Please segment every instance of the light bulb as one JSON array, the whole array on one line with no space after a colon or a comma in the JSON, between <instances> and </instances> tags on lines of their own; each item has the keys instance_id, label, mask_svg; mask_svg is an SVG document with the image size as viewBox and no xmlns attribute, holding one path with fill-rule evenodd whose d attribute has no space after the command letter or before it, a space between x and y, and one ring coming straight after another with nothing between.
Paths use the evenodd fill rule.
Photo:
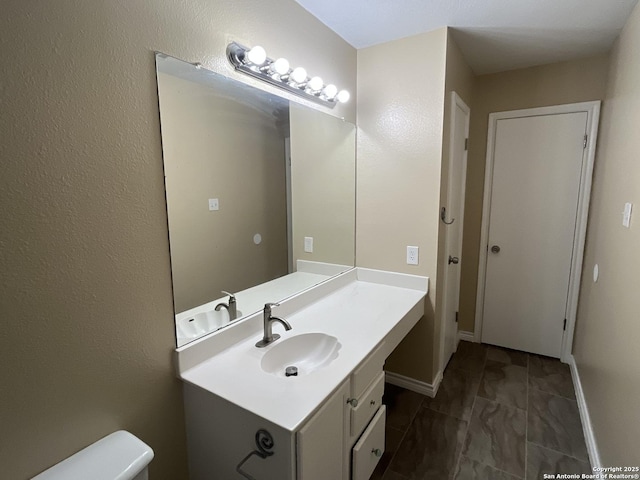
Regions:
<instances>
[{"instance_id":1,"label":"light bulb","mask_svg":"<svg viewBox=\"0 0 640 480\"><path fill-rule=\"evenodd\" d=\"M264 48L260 46L255 46L249 50L246 54L246 59L251 63L255 65L261 65L265 62L267 57L266 52Z\"/></svg>"},{"instance_id":2,"label":"light bulb","mask_svg":"<svg viewBox=\"0 0 640 480\"><path fill-rule=\"evenodd\" d=\"M307 85L310 90L315 91L319 91L322 89L323 85L323 81L321 77L316 76L312 78L311 79Z\"/></svg>"},{"instance_id":3,"label":"light bulb","mask_svg":"<svg viewBox=\"0 0 640 480\"><path fill-rule=\"evenodd\" d=\"M291 79L296 83L302 83L306 80L307 76L307 73L305 69L301 67L296 67L291 74Z\"/></svg>"},{"instance_id":4,"label":"light bulb","mask_svg":"<svg viewBox=\"0 0 640 480\"><path fill-rule=\"evenodd\" d=\"M349 101L350 97L350 96L349 92L345 90L341 90L337 95L337 100L341 103L345 103Z\"/></svg>"},{"instance_id":5,"label":"light bulb","mask_svg":"<svg viewBox=\"0 0 640 480\"><path fill-rule=\"evenodd\" d=\"M272 72L276 73L281 76L286 74L289 72L290 66L288 61L284 58L278 58L276 61L271 64L270 68Z\"/></svg>"},{"instance_id":6,"label":"light bulb","mask_svg":"<svg viewBox=\"0 0 640 480\"><path fill-rule=\"evenodd\" d=\"M325 86L323 92L327 99L332 99L336 96L337 92L338 91L336 86L332 84L328 84L330 85Z\"/></svg>"}]
</instances>

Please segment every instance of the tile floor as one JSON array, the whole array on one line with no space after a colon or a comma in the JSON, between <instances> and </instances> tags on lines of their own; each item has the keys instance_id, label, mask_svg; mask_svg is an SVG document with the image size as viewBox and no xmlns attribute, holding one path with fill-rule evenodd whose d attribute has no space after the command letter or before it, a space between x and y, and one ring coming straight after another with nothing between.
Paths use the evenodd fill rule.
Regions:
<instances>
[{"instance_id":1,"label":"tile floor","mask_svg":"<svg viewBox=\"0 0 640 480\"><path fill-rule=\"evenodd\" d=\"M469 342L460 342L458 349L449 362L436 398L430 398L387 383L384 402L387 406L386 450L371 480L428 480L432 479L541 480L544 473L592 473L589 463L569 367L555 359Z\"/></svg>"}]
</instances>

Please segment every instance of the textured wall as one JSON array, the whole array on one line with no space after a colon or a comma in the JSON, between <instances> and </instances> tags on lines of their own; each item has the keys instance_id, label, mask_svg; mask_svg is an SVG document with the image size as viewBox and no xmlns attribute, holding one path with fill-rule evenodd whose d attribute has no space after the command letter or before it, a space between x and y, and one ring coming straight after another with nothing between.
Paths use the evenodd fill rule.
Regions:
<instances>
[{"instance_id":1,"label":"textured wall","mask_svg":"<svg viewBox=\"0 0 640 480\"><path fill-rule=\"evenodd\" d=\"M463 254L460 301L460 311L459 330L473 332L474 326L481 226L488 125L488 114L495 112L604 99L607 74L608 57L603 55L590 58L475 77L470 128L463 242Z\"/></svg>"},{"instance_id":2,"label":"textured wall","mask_svg":"<svg viewBox=\"0 0 640 480\"><path fill-rule=\"evenodd\" d=\"M638 129L640 122L640 58L637 53L640 42L640 7L636 7L612 52L607 90L602 110L586 245L583 274L574 344L574 352L603 465L608 466L637 465L640 458L640 416L637 409L640 404L640 325L639 321L640 303L638 288L640 281L640 165L638 159L640 144ZM622 213L625 202L634 202L634 218L629 229L622 226ZM593 283L592 271L595 263L599 264L600 277L597 283Z\"/></svg>"},{"instance_id":3,"label":"textured wall","mask_svg":"<svg viewBox=\"0 0 640 480\"><path fill-rule=\"evenodd\" d=\"M174 376L171 358L175 343L155 72L154 49L191 61L199 61L214 70L237 77L226 64L224 52L228 37L263 46L274 55L283 55L356 94L356 51L291 0L237 0L233 2L146 0L109 2L4 0L0 20L0 61L3 66L0 85L0 304L3 321L0 337L2 357L0 405L0 462L3 478L26 479L110 432L122 428L133 432L154 448L156 455L151 467L152 479L186 479L186 448L180 383ZM355 101L333 112L355 121Z\"/></svg>"},{"instance_id":4,"label":"textured wall","mask_svg":"<svg viewBox=\"0 0 640 480\"><path fill-rule=\"evenodd\" d=\"M432 381L434 314L436 292L437 254L445 79L447 28L359 50L358 55L358 153L356 262L358 266L429 276L431 280L424 317L391 356L386 367L390 370L428 383ZM409 244L420 247L420 265L406 265L406 248ZM412 65L411 74L400 74L408 64Z\"/></svg>"},{"instance_id":5,"label":"textured wall","mask_svg":"<svg viewBox=\"0 0 640 480\"><path fill-rule=\"evenodd\" d=\"M161 73L158 82L161 116L163 156L165 168L174 301L176 312L181 312L224 296L221 291L237 292L287 274L287 229L285 167L285 129L278 125L273 112L216 94L212 87ZM208 210L208 198L219 198L220 210L212 212ZM259 232L263 241L257 246L252 239Z\"/></svg>"}]
</instances>

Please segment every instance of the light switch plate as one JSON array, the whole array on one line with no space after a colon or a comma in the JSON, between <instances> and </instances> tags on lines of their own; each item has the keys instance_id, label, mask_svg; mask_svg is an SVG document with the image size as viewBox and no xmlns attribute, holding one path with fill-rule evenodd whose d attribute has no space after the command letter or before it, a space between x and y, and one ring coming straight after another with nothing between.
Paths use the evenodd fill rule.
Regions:
<instances>
[{"instance_id":1,"label":"light switch plate","mask_svg":"<svg viewBox=\"0 0 640 480\"><path fill-rule=\"evenodd\" d=\"M208 200L209 210L210 211L218 211L219 209L219 200L216 198L212 198Z\"/></svg>"},{"instance_id":2,"label":"light switch plate","mask_svg":"<svg viewBox=\"0 0 640 480\"><path fill-rule=\"evenodd\" d=\"M304 251L307 253L312 253L313 251L313 237L304 237Z\"/></svg>"}]
</instances>

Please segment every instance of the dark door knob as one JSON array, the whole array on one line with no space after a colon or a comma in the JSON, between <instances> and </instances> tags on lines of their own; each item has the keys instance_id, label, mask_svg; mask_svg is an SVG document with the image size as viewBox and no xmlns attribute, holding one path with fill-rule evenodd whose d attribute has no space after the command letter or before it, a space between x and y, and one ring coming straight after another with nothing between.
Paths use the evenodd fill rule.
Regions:
<instances>
[{"instance_id":1,"label":"dark door knob","mask_svg":"<svg viewBox=\"0 0 640 480\"><path fill-rule=\"evenodd\" d=\"M497 245L495 245L491 247L491 252L496 254L500 252L500 247Z\"/></svg>"},{"instance_id":2,"label":"dark door knob","mask_svg":"<svg viewBox=\"0 0 640 480\"><path fill-rule=\"evenodd\" d=\"M458 257L454 257L450 256L449 255L448 264L457 264L459 263L459 259Z\"/></svg>"}]
</instances>

